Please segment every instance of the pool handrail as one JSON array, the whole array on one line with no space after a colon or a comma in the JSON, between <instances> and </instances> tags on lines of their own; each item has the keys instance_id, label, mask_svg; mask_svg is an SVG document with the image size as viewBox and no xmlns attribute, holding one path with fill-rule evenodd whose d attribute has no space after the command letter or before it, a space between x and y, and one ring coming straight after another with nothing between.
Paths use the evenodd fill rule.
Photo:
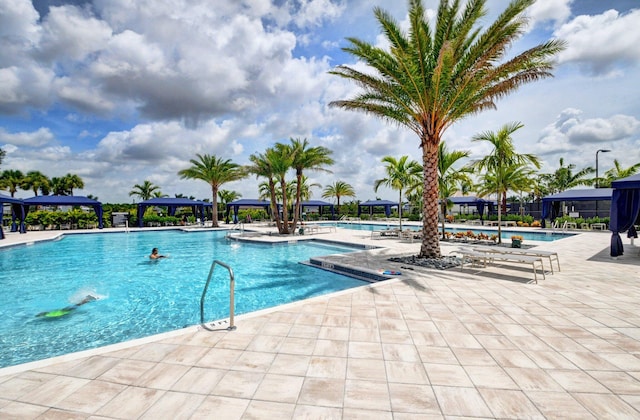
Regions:
<instances>
[{"instance_id":1,"label":"pool handrail","mask_svg":"<svg viewBox=\"0 0 640 420\"><path fill-rule=\"evenodd\" d=\"M201 325L205 325L204 316L204 303L206 294L216 265L220 265L228 270L230 278L230 306L229 327L226 329L230 331L236 329L236 326L234 324L234 293L235 283L234 274L232 268L228 265L218 260L214 260L211 265L209 273L203 292L201 296L200 307L200 315Z\"/></svg>"}]
</instances>

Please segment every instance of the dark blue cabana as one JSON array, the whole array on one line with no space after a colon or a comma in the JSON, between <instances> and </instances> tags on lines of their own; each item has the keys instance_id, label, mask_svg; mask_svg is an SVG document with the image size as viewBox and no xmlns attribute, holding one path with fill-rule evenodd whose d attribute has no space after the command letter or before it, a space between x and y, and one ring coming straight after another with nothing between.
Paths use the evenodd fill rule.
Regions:
<instances>
[{"instance_id":1,"label":"dark blue cabana","mask_svg":"<svg viewBox=\"0 0 640 420\"><path fill-rule=\"evenodd\" d=\"M398 203L386 200L368 200L370 201L363 202L358 204L358 218L361 214L363 207L369 207L369 214L372 215L374 207L383 207L385 212L386 217L390 216L392 207L398 207Z\"/></svg>"},{"instance_id":2,"label":"dark blue cabana","mask_svg":"<svg viewBox=\"0 0 640 420\"><path fill-rule=\"evenodd\" d=\"M312 207L318 207L319 211L319 214L322 215L324 207L328 207L331 214L331 217L334 218L335 214L334 209L334 205L331 203L319 200L311 200L309 201L305 201L301 203L301 211L304 212L305 208Z\"/></svg>"},{"instance_id":3,"label":"dark blue cabana","mask_svg":"<svg viewBox=\"0 0 640 420\"><path fill-rule=\"evenodd\" d=\"M486 205L490 205L491 208L492 202L488 202L484 199L473 196L461 196L457 197L450 197L447 199L457 205L475 205L481 221L483 220L484 211Z\"/></svg>"},{"instance_id":4,"label":"dark blue cabana","mask_svg":"<svg viewBox=\"0 0 640 420\"><path fill-rule=\"evenodd\" d=\"M4 203L7 203L11 204L12 212L12 224L11 231L14 232L19 230L21 234L26 232L25 223L24 223L26 215L24 204L22 200L0 194L0 239L4 239L4 234L2 226L3 215L3 211ZM17 222L16 224L16 220L19 220L19 228Z\"/></svg>"},{"instance_id":5,"label":"dark blue cabana","mask_svg":"<svg viewBox=\"0 0 640 420\"><path fill-rule=\"evenodd\" d=\"M559 203L567 201L608 201L612 199L612 188L599 188L597 189L578 189L568 190L548 196L543 198L542 219L546 219L548 218L555 219L559 212Z\"/></svg>"},{"instance_id":6,"label":"dark blue cabana","mask_svg":"<svg viewBox=\"0 0 640 420\"><path fill-rule=\"evenodd\" d=\"M56 195L46 196L37 196L23 200L25 206L37 205L48 206L61 206L65 205L74 206L85 206L93 208L97 216L99 229L103 229L103 210L100 202L83 196L68 196Z\"/></svg>"},{"instance_id":7,"label":"dark blue cabana","mask_svg":"<svg viewBox=\"0 0 640 420\"><path fill-rule=\"evenodd\" d=\"M207 202L182 198L158 197L138 203L137 216L139 227L143 227L143 218L147 207L166 207L168 215L172 216L175 215L176 209L179 207L191 207L194 215L199 214L201 221L204 221L204 207L212 207L212 204Z\"/></svg>"},{"instance_id":8,"label":"dark blue cabana","mask_svg":"<svg viewBox=\"0 0 640 420\"><path fill-rule=\"evenodd\" d=\"M632 229L640 211L640 173L629 177L617 180L612 182L613 188L609 228L612 232L610 254L613 258L624 254L624 251L622 242L619 233Z\"/></svg>"},{"instance_id":9,"label":"dark blue cabana","mask_svg":"<svg viewBox=\"0 0 640 420\"><path fill-rule=\"evenodd\" d=\"M240 207L245 207L264 208L268 215L271 216L271 203L269 200L249 199L240 199L229 203L226 206L226 213L225 217L228 224L228 220L230 213L231 209L233 209L234 218L233 216L234 223L237 223L237 218L238 212ZM280 208L280 205L277 206Z\"/></svg>"}]
</instances>

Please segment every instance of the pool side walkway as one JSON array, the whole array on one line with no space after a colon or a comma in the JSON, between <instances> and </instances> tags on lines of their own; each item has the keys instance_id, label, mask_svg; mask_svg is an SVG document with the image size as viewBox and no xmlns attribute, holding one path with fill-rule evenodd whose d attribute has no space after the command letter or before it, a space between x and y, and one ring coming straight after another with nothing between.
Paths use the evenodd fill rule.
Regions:
<instances>
[{"instance_id":1,"label":"pool side walkway","mask_svg":"<svg viewBox=\"0 0 640 420\"><path fill-rule=\"evenodd\" d=\"M390 280L236 318L237 331L226 331L224 322L215 326L216 332L194 327L120 345L0 370L0 418L5 419L322 419L567 418L640 418L640 242L634 248L625 237L625 255L615 261L608 256L610 232L589 232L552 242L539 243L539 249L558 251L562 270L535 284L528 283L532 273L523 267L432 270L387 262L390 255L414 255L421 245L392 239L372 240L370 232L341 230L304 237L384 247L355 253L347 258L350 264L370 270L388 269L402 271L402 275ZM57 232L30 232L26 235L10 234L0 245L48 238ZM441 244L445 255L461 245Z\"/></svg>"}]
</instances>

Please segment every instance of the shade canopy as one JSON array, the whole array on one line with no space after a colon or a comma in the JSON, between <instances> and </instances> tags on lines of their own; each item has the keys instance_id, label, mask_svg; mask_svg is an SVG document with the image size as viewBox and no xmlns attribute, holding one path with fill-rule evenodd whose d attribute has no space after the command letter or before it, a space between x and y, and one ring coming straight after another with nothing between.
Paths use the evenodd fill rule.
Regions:
<instances>
[{"instance_id":1,"label":"shade canopy","mask_svg":"<svg viewBox=\"0 0 640 420\"><path fill-rule=\"evenodd\" d=\"M19 220L19 228L21 233L25 233L26 229L24 225L24 220L26 216L22 200L1 194L0 195L0 240L5 238L2 226L4 202L11 204L12 214L12 224L11 231L14 232L18 230L18 225L15 220Z\"/></svg>"},{"instance_id":2,"label":"shade canopy","mask_svg":"<svg viewBox=\"0 0 640 420\"><path fill-rule=\"evenodd\" d=\"M238 213L240 207L264 208L268 215L272 214L270 210L271 206L271 202L267 200L251 199L239 199L227 204L226 207L226 218L228 219L231 209L233 209L234 218L233 216L234 223L237 223L238 219L237 217Z\"/></svg>"},{"instance_id":3,"label":"shade canopy","mask_svg":"<svg viewBox=\"0 0 640 420\"><path fill-rule=\"evenodd\" d=\"M632 236L635 234L634 224L637 219L640 212L640 173L621 179L612 182L613 191L611 200L610 219L609 228L612 232L610 251L612 257L623 255L624 251L622 241L619 234L630 229Z\"/></svg>"},{"instance_id":4,"label":"shade canopy","mask_svg":"<svg viewBox=\"0 0 640 420\"><path fill-rule=\"evenodd\" d=\"M373 207L383 207L385 212L386 217L390 216L392 207L398 207L398 203L386 200L369 200L358 204L358 216L360 216L363 207L369 207L369 215L373 214Z\"/></svg>"},{"instance_id":5,"label":"shade canopy","mask_svg":"<svg viewBox=\"0 0 640 420\"><path fill-rule=\"evenodd\" d=\"M304 212L306 208L313 207L318 207L320 215L321 214L322 214L324 208L328 208L331 214L332 218L333 218L335 214L334 211L334 205L331 203L325 201L319 200L311 200L307 201L303 201L301 204L301 211Z\"/></svg>"},{"instance_id":6,"label":"shade canopy","mask_svg":"<svg viewBox=\"0 0 640 420\"><path fill-rule=\"evenodd\" d=\"M167 207L167 213L171 216L175 215L177 208L184 207L191 207L194 214L199 214L202 221L204 220L204 207L212 207L212 204L207 202L185 198L158 197L138 203L137 220L138 218L138 226L143 228L143 217L145 212L148 207Z\"/></svg>"},{"instance_id":7,"label":"shade canopy","mask_svg":"<svg viewBox=\"0 0 640 420\"><path fill-rule=\"evenodd\" d=\"M568 190L555 194L543 197L542 219L547 219L551 214L551 218L555 218L551 211L555 203L559 203L565 201L608 201L612 199L612 188L599 188L595 189L578 189ZM555 213L557 213L558 206L557 204Z\"/></svg>"},{"instance_id":8,"label":"shade canopy","mask_svg":"<svg viewBox=\"0 0 640 420\"><path fill-rule=\"evenodd\" d=\"M82 196L42 195L44 196L36 196L23 200L25 206L35 205L50 206L60 206L64 205L75 206L83 206L92 207L97 215L98 222L98 226L101 230L103 227L103 212L102 205L99 201Z\"/></svg>"}]
</instances>

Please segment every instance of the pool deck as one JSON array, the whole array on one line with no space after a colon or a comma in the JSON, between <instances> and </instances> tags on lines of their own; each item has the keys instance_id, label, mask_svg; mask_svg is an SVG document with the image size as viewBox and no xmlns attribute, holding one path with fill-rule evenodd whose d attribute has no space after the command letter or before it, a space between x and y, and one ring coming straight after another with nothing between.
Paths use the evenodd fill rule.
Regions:
<instances>
[{"instance_id":1,"label":"pool deck","mask_svg":"<svg viewBox=\"0 0 640 420\"><path fill-rule=\"evenodd\" d=\"M0 370L0 419L165 419L428 419L461 418L640 418L640 240L634 248L624 236L625 255L615 260L609 257L610 232L589 232L552 242L537 243L540 249L558 251L562 270L533 285L530 271L496 266L485 268L432 270L387 262L391 255L414 255L421 245L392 239L372 240L369 231L341 230L292 239L320 239L382 247L377 249L357 252L346 258L354 267L402 271L402 275L387 281L254 313L235 317L236 331L227 331L225 322L213 325L214 332L198 326L122 344ZM61 232L30 232L24 235L10 233L0 246L48 239ZM443 255L458 248L460 244L441 244ZM275 242L281 237L262 235L250 238ZM265 231L275 229L246 226Z\"/></svg>"}]
</instances>

